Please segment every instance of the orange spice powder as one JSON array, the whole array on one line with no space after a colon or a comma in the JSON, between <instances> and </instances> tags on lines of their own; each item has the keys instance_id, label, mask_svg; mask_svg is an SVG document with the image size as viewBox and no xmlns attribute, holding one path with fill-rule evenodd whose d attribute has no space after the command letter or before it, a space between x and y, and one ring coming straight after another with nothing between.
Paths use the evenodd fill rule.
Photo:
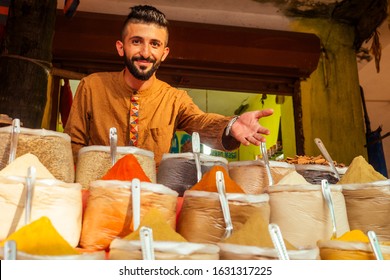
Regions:
<instances>
[{"instance_id":1,"label":"orange spice powder","mask_svg":"<svg viewBox=\"0 0 390 280\"><path fill-rule=\"evenodd\" d=\"M216 181L216 175L217 171L221 171L222 172L224 176L225 188L226 193L244 193L243 189L233 180L230 177L228 173L224 167L216 165L211 168L208 172L204 174L201 180L192 187L189 189L192 190L204 191L213 192L218 192Z\"/></svg>"},{"instance_id":2,"label":"orange spice powder","mask_svg":"<svg viewBox=\"0 0 390 280\"><path fill-rule=\"evenodd\" d=\"M142 168L137 159L133 154L128 154L119 159L107 172L102 178L102 180L113 180L130 181L136 178L143 182L151 182L151 181Z\"/></svg>"}]
</instances>

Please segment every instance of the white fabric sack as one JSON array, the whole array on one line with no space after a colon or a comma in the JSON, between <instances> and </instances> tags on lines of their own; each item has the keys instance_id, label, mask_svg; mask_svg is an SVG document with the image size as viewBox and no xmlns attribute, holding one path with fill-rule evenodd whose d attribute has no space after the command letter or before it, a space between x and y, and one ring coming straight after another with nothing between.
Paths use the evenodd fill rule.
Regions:
<instances>
[{"instance_id":1,"label":"white fabric sack","mask_svg":"<svg viewBox=\"0 0 390 280\"><path fill-rule=\"evenodd\" d=\"M154 241L153 244L154 254L156 260L219 260L219 247L212 244L206 244L187 242ZM137 240L114 239L110 245L110 249L109 260L142 260L142 251L141 242Z\"/></svg>"},{"instance_id":2,"label":"white fabric sack","mask_svg":"<svg viewBox=\"0 0 390 280\"><path fill-rule=\"evenodd\" d=\"M333 226L330 211L324 198L322 192L320 185L275 185L269 189L270 200L269 201L271 209L270 223L274 223L279 226L284 237L295 247L312 247L316 246L318 240L331 239ZM330 185L331 192L335 213L338 237L350 230L349 226L345 202L341 186L335 185Z\"/></svg>"},{"instance_id":3,"label":"white fabric sack","mask_svg":"<svg viewBox=\"0 0 390 280\"><path fill-rule=\"evenodd\" d=\"M43 216L47 216L51 221L53 225L59 233L71 246L76 247L79 242L81 232L82 212L82 198L81 185L76 183L65 183L61 181L52 179L42 179L35 182L32 201L31 222L38 219ZM0 240L6 239L9 235L25 225L25 205L26 197L25 178L13 176L0 178L0 216Z\"/></svg>"},{"instance_id":4,"label":"white fabric sack","mask_svg":"<svg viewBox=\"0 0 390 280\"><path fill-rule=\"evenodd\" d=\"M220 248L220 260L267 260L278 259L278 255L275 248L271 248L252 246L247 246L235 244L217 243ZM316 245L315 247L309 248L304 248L297 250L286 250L290 260L320 260L319 249Z\"/></svg>"}]
</instances>

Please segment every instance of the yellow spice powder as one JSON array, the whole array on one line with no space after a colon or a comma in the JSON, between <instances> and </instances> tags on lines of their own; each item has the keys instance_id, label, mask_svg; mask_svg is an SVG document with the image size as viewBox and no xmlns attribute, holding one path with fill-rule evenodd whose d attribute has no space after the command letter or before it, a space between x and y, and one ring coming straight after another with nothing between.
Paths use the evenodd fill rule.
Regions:
<instances>
[{"instance_id":1,"label":"yellow spice powder","mask_svg":"<svg viewBox=\"0 0 390 280\"><path fill-rule=\"evenodd\" d=\"M244 225L238 230L233 232L231 236L223 241L225 243L235 244L239 245L252 246L262 247L275 248L270 235L268 228L268 224L259 213L255 213L251 215ZM297 250L292 244L285 240L284 241L287 250Z\"/></svg>"},{"instance_id":2,"label":"yellow spice powder","mask_svg":"<svg viewBox=\"0 0 390 280\"><path fill-rule=\"evenodd\" d=\"M165 220L163 216L159 210L155 208L151 208L145 215L141 221L138 229L125 237L123 239L130 240L139 240L140 238L139 232L140 228L144 226L152 229L153 235L153 241L164 241L183 242L187 242L187 240L174 230L169 223Z\"/></svg>"},{"instance_id":3,"label":"yellow spice powder","mask_svg":"<svg viewBox=\"0 0 390 280\"><path fill-rule=\"evenodd\" d=\"M358 156L353 159L346 172L342 177L338 183L339 184L343 184L364 183L370 183L375 181L386 180L387 178L373 168L373 166L368 163L363 156Z\"/></svg>"},{"instance_id":4,"label":"yellow spice powder","mask_svg":"<svg viewBox=\"0 0 390 280\"><path fill-rule=\"evenodd\" d=\"M341 236L337 238L333 239L334 240L350 242L364 242L368 243L369 242L369 238L368 237L363 231L359 230L353 230L345 233Z\"/></svg>"},{"instance_id":5,"label":"yellow spice powder","mask_svg":"<svg viewBox=\"0 0 390 280\"><path fill-rule=\"evenodd\" d=\"M6 239L1 242L0 245L2 248L7 240L13 240L16 242L17 250L34 255L45 255L49 256L70 255L75 255L80 253L68 243L58 232L52 224L48 217L44 216L23 227L13 233Z\"/></svg>"}]
</instances>

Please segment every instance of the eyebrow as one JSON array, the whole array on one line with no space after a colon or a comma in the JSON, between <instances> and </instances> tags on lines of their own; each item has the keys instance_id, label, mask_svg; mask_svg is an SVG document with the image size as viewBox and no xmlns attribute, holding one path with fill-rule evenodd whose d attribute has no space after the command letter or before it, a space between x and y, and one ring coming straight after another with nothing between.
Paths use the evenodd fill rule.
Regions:
<instances>
[{"instance_id":1,"label":"eyebrow","mask_svg":"<svg viewBox=\"0 0 390 280\"><path fill-rule=\"evenodd\" d=\"M141 39L142 41L143 37L139 36L133 36L128 39L130 40L137 39Z\"/></svg>"}]
</instances>

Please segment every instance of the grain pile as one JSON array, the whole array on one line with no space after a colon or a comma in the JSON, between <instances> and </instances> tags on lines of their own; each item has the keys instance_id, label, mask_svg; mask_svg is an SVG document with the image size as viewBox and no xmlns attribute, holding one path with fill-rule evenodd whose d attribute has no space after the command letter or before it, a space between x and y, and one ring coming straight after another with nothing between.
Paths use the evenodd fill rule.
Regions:
<instances>
[{"instance_id":1,"label":"grain pile","mask_svg":"<svg viewBox=\"0 0 390 280\"><path fill-rule=\"evenodd\" d=\"M18 137L18 141L16 153L16 158L28 153L34 154L56 179L69 183L73 183L75 178L73 157L70 138L67 134L43 129L35 129L21 128ZM11 131L12 127L4 127L0 129L0 170L4 168L8 163L11 141Z\"/></svg>"}]
</instances>

